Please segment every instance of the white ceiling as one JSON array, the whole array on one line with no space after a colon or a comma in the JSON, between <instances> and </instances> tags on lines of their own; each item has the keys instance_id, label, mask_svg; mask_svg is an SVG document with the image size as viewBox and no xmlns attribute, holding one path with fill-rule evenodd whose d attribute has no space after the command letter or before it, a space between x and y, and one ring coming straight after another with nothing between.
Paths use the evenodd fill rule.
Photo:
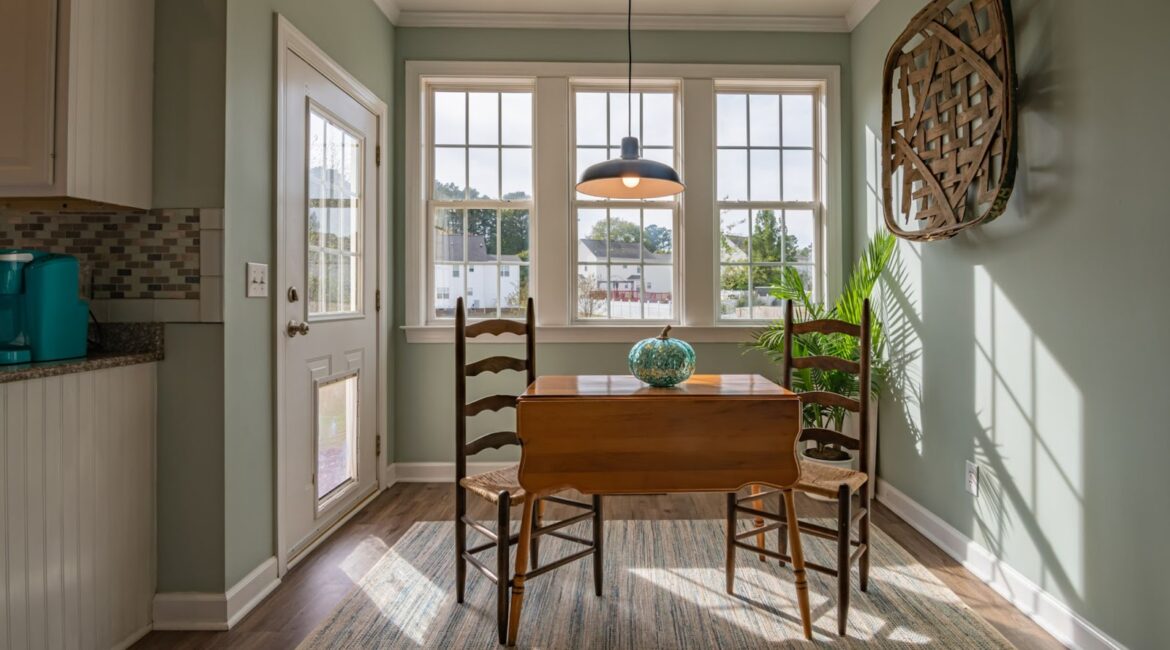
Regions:
<instances>
[{"instance_id":1,"label":"white ceiling","mask_svg":"<svg viewBox=\"0 0 1170 650\"><path fill-rule=\"evenodd\" d=\"M880 0L634 0L634 27L644 29L785 31L850 31ZM625 27L626 0L443 0L374 0L394 23L403 26L572 28L596 29Z\"/></svg>"}]
</instances>

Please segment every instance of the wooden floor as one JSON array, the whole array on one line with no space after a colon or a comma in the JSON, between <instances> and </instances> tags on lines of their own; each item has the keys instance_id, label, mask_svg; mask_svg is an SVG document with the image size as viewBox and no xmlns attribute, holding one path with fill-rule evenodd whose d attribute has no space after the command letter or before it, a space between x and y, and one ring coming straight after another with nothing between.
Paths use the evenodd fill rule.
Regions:
<instances>
[{"instance_id":1,"label":"wooden floor","mask_svg":"<svg viewBox=\"0 0 1170 650\"><path fill-rule=\"evenodd\" d=\"M208 649L213 648L295 648L334 608L354 587L356 582L415 522L453 520L453 485L447 484L400 483L387 490L284 577L282 584L235 628L227 632L152 632L133 647L142 648ZM1064 647L969 572L878 502L874 510L874 523L913 554L959 596L1019 648L1060 648ZM725 501L721 494L606 497L606 519L723 519ZM833 511L825 505L799 496L797 509L804 516ZM475 515L494 519L494 508L478 499L469 498ZM552 505L547 509L548 518L557 518L561 513Z\"/></svg>"}]
</instances>

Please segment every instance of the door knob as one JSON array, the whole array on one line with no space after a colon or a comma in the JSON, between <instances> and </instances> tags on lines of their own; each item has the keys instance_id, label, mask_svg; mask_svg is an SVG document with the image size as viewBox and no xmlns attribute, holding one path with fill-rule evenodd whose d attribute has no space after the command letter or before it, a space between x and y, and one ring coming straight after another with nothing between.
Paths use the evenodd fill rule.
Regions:
<instances>
[{"instance_id":1,"label":"door knob","mask_svg":"<svg viewBox=\"0 0 1170 650\"><path fill-rule=\"evenodd\" d=\"M302 335L307 335L311 329L307 323L290 320L286 327L286 331L289 337L294 337L299 334Z\"/></svg>"}]
</instances>

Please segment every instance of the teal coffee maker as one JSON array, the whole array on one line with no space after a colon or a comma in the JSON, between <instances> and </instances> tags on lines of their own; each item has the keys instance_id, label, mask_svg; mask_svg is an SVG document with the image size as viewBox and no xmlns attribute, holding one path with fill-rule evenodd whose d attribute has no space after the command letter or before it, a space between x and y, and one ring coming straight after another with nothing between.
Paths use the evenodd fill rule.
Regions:
<instances>
[{"instance_id":1,"label":"teal coffee maker","mask_svg":"<svg viewBox=\"0 0 1170 650\"><path fill-rule=\"evenodd\" d=\"M0 365L48 361L86 356L89 304L79 297L80 266L76 257L32 250L0 249Z\"/></svg>"}]
</instances>

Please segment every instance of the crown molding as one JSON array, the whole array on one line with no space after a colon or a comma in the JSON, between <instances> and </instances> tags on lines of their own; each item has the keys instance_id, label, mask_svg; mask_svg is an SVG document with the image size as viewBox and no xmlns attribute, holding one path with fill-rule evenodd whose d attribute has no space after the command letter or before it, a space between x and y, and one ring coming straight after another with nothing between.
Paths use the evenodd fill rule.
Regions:
<instances>
[{"instance_id":1,"label":"crown molding","mask_svg":"<svg viewBox=\"0 0 1170 650\"><path fill-rule=\"evenodd\" d=\"M874 8L879 4L880 0L855 0L852 6L846 14L845 19L849 31L855 29Z\"/></svg>"},{"instance_id":2,"label":"crown molding","mask_svg":"<svg viewBox=\"0 0 1170 650\"><path fill-rule=\"evenodd\" d=\"M397 4L396 0L373 0L374 4L379 8L391 23L397 25L399 21L401 13L400 9Z\"/></svg>"},{"instance_id":3,"label":"crown molding","mask_svg":"<svg viewBox=\"0 0 1170 650\"><path fill-rule=\"evenodd\" d=\"M593 29L598 30L625 29L627 20L625 14L556 13L454 12L401 11L394 23L402 27L572 29ZM845 17L741 16L687 15L643 15L633 16L633 28L640 30L708 31L838 32L847 32L851 29ZM391 0L376 0L380 4Z\"/></svg>"}]
</instances>

